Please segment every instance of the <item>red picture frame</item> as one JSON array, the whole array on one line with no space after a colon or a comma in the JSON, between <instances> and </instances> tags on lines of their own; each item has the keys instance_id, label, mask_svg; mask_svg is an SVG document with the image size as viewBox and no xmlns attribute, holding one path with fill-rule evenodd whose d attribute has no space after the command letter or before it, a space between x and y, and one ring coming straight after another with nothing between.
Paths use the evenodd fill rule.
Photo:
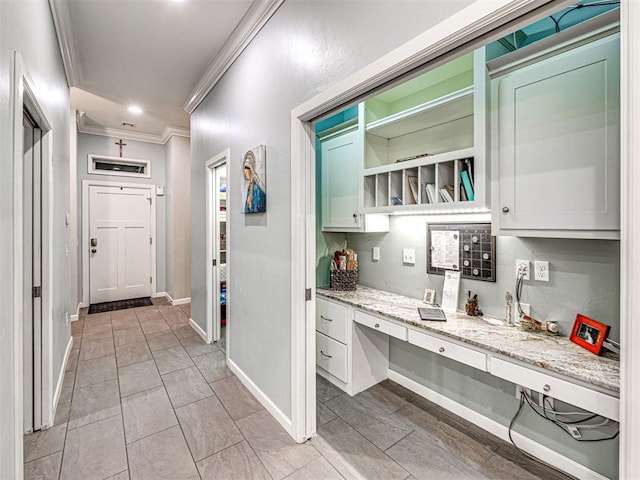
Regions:
<instances>
[{"instance_id":1,"label":"red picture frame","mask_svg":"<svg viewBox=\"0 0 640 480\"><path fill-rule=\"evenodd\" d=\"M610 326L604 324L578 313L571 333L570 340L597 355L601 354L603 347L603 342L607 337L609 332Z\"/></svg>"}]
</instances>

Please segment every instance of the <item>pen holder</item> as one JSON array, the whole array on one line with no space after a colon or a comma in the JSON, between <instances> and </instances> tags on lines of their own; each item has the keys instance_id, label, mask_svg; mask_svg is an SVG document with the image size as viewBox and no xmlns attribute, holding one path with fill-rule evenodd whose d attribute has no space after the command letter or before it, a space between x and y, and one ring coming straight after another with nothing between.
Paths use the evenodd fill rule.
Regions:
<instances>
[{"instance_id":1,"label":"pen holder","mask_svg":"<svg viewBox=\"0 0 640 480\"><path fill-rule=\"evenodd\" d=\"M467 315L472 316L481 316L483 312L479 310L477 300L473 299L469 299L465 304L465 310Z\"/></svg>"}]
</instances>

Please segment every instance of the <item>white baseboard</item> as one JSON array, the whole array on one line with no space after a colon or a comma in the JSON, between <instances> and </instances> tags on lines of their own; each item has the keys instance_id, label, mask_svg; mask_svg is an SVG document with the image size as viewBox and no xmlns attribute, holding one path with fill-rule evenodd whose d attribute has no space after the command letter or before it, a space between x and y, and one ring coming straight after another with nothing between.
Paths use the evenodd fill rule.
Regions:
<instances>
[{"instance_id":1,"label":"white baseboard","mask_svg":"<svg viewBox=\"0 0 640 480\"><path fill-rule=\"evenodd\" d=\"M293 438L295 439L291 419L286 416L271 400L231 359L227 358L227 365L243 384L256 398L265 408L281 425L289 434Z\"/></svg>"},{"instance_id":2,"label":"white baseboard","mask_svg":"<svg viewBox=\"0 0 640 480\"><path fill-rule=\"evenodd\" d=\"M69 339L64 358L59 374L53 399L53 403L52 408L53 415L51 419L52 426L53 426L55 415L60 397L67 365L73 345L73 335Z\"/></svg>"},{"instance_id":3,"label":"white baseboard","mask_svg":"<svg viewBox=\"0 0 640 480\"><path fill-rule=\"evenodd\" d=\"M190 325L206 343L207 340L207 336L205 331L191 318L189 320Z\"/></svg>"},{"instance_id":4,"label":"white baseboard","mask_svg":"<svg viewBox=\"0 0 640 480\"><path fill-rule=\"evenodd\" d=\"M189 297L185 297L187 298L176 299L172 299L171 302L172 305L180 305L187 304L191 303L191 298Z\"/></svg>"},{"instance_id":5,"label":"white baseboard","mask_svg":"<svg viewBox=\"0 0 640 480\"><path fill-rule=\"evenodd\" d=\"M168 292L158 292L151 297L156 298L164 296L170 304L175 306L180 305L191 303L191 298L189 297L174 299L171 296Z\"/></svg>"},{"instance_id":6,"label":"white baseboard","mask_svg":"<svg viewBox=\"0 0 640 480\"><path fill-rule=\"evenodd\" d=\"M393 370L389 370L388 378L410 390L482 428L492 434L510 443L508 433L508 427L497 422L437 392ZM604 476L544 446L513 430L511 434L519 448L553 466L578 478L586 480L608 480Z\"/></svg>"},{"instance_id":7,"label":"white baseboard","mask_svg":"<svg viewBox=\"0 0 640 480\"><path fill-rule=\"evenodd\" d=\"M70 321L73 322L73 321L77 321L79 318L80 309L83 308L83 305L81 301L77 306L76 313L71 315L70 317Z\"/></svg>"}]
</instances>

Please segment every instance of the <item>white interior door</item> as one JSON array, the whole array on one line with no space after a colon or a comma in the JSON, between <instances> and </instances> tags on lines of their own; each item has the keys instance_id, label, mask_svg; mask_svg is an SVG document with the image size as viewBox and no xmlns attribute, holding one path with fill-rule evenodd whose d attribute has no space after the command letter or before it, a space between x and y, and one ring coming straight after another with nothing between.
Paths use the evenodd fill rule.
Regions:
<instances>
[{"instance_id":1,"label":"white interior door","mask_svg":"<svg viewBox=\"0 0 640 480\"><path fill-rule=\"evenodd\" d=\"M23 202L24 212L23 234L24 244L23 267L24 300L23 311L23 336L24 424L25 433L41 429L43 408L42 401L42 239L42 131L25 110L23 121L24 137Z\"/></svg>"},{"instance_id":2,"label":"white interior door","mask_svg":"<svg viewBox=\"0 0 640 480\"><path fill-rule=\"evenodd\" d=\"M151 251L153 247L151 233L151 195L148 189L119 186L98 186L92 185L89 189L89 255L90 304L143 297L151 296Z\"/></svg>"}]
</instances>

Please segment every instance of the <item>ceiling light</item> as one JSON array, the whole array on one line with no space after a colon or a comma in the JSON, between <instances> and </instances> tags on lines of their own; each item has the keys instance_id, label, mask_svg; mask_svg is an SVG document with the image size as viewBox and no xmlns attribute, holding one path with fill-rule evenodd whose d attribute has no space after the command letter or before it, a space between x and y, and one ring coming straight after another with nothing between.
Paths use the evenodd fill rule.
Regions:
<instances>
[{"instance_id":1,"label":"ceiling light","mask_svg":"<svg viewBox=\"0 0 640 480\"><path fill-rule=\"evenodd\" d=\"M136 114L140 114L144 112L143 111L142 108L136 105L130 105L128 108L129 112Z\"/></svg>"}]
</instances>

